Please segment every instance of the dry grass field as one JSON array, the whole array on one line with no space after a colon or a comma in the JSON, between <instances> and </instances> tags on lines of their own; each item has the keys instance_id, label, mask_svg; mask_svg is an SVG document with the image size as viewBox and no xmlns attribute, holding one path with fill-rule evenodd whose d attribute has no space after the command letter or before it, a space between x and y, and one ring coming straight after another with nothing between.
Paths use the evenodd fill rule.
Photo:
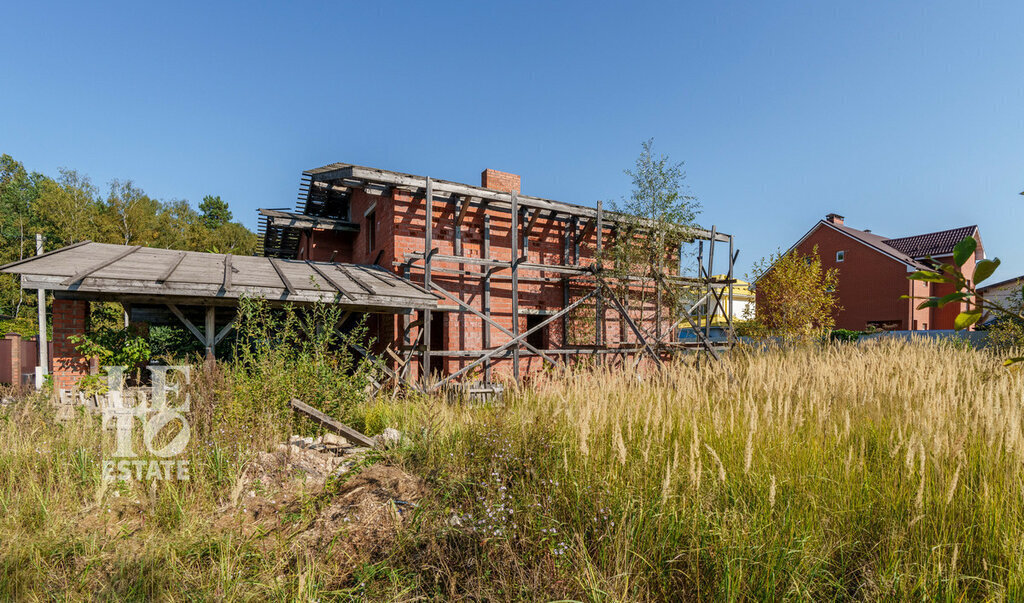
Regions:
<instances>
[{"instance_id":1,"label":"dry grass field","mask_svg":"<svg viewBox=\"0 0 1024 603\"><path fill-rule=\"evenodd\" d=\"M737 352L720 367L673 365L665 375L612 373L594 369L545 376L499 403L467 404L435 399L381 399L361 404L347 420L373 434L394 426L406 435L398 448L359 456L342 475L301 474L299 460L273 460L267 451L310 426L293 422L274 399L244 401L230 371L200 376L193 392L190 482L102 482L100 463L112 445L96 417L56 423L48 405L29 399L4 406L0 421L0 597L14 599L413 600L417 599L572 600L1021 600L1024 596L1024 377L990 353L932 343L877 343Z\"/></svg>"}]
</instances>

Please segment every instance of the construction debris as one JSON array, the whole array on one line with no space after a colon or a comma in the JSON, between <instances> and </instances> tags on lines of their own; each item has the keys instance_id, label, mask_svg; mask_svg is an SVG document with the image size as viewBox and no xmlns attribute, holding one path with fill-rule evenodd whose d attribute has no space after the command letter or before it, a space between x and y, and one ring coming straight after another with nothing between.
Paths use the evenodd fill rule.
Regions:
<instances>
[{"instance_id":1,"label":"construction debris","mask_svg":"<svg viewBox=\"0 0 1024 603\"><path fill-rule=\"evenodd\" d=\"M303 402L293 397L289 403L290 407L297 412L311 419L327 429L342 436L354 444L371 448L375 446L374 440L344 424L331 418L322 412Z\"/></svg>"}]
</instances>

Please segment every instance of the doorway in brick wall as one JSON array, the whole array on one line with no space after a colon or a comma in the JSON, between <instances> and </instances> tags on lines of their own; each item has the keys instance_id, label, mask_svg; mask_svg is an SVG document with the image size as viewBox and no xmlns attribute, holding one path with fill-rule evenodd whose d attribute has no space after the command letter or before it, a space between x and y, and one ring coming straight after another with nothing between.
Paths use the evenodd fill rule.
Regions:
<instances>
[{"instance_id":1,"label":"doorway in brick wall","mask_svg":"<svg viewBox=\"0 0 1024 603\"><path fill-rule=\"evenodd\" d=\"M548 324L540 329L530 334L526 337L526 342L535 348L543 350L549 347ZM528 331L540 325L548 316L536 314L526 315L526 330Z\"/></svg>"}]
</instances>

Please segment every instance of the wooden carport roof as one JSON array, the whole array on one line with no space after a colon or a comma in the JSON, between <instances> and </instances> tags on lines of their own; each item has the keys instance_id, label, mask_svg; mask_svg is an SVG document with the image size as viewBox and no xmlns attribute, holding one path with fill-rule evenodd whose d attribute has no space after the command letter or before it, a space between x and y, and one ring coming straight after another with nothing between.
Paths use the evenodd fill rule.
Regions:
<instances>
[{"instance_id":1,"label":"wooden carport roof","mask_svg":"<svg viewBox=\"0 0 1024 603\"><path fill-rule=\"evenodd\" d=\"M86 241L0 267L0 271L21 275L23 288L52 290L60 298L210 305L236 305L240 297L260 297L272 302L332 303L360 311L387 313L407 313L414 309L436 309L438 297L423 288L377 266L304 261L105 244Z\"/></svg>"}]
</instances>

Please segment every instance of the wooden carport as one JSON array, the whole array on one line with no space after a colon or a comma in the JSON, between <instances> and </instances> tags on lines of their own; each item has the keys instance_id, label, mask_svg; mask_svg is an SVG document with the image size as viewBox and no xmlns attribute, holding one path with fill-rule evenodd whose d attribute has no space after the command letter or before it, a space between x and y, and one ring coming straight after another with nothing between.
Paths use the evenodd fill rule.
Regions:
<instances>
[{"instance_id":1,"label":"wooden carport","mask_svg":"<svg viewBox=\"0 0 1024 603\"><path fill-rule=\"evenodd\" d=\"M234 326L234 318L220 326L216 322L216 308L237 306L241 297L263 298L272 304L321 302L343 306L347 311L363 313L407 314L417 310L428 310L437 308L438 296L413 283L377 266L306 261L106 244L86 241L0 267L0 271L20 275L23 289L52 290L55 299L121 302L127 309L136 304L165 306L206 347L208 355L212 355L214 347ZM201 328L191 321L182 307L202 307L205 320Z\"/></svg>"}]
</instances>

